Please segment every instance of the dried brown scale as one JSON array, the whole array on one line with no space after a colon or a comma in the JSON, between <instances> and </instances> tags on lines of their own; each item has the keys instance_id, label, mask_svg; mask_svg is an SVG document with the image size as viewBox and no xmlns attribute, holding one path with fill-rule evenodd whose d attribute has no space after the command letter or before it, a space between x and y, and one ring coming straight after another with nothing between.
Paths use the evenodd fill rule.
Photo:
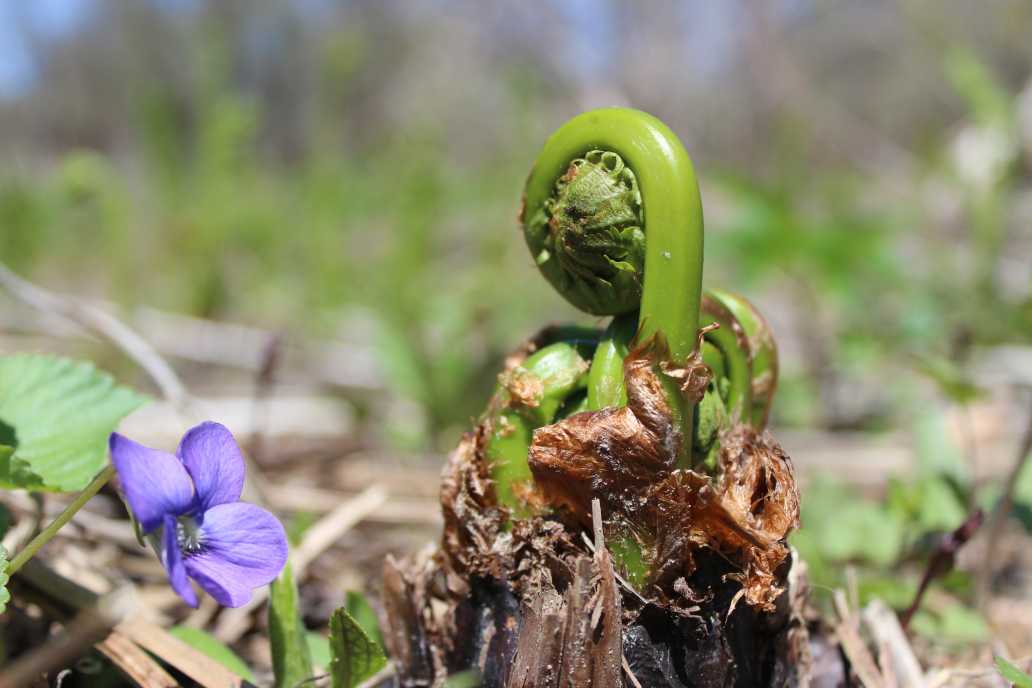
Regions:
<instances>
[{"instance_id":1,"label":"dried brown scale","mask_svg":"<svg viewBox=\"0 0 1032 688\"><path fill-rule=\"evenodd\" d=\"M607 508L606 514L614 512L633 518L643 504L642 498L647 487L673 469L678 447L683 440L673 422L662 380L661 365L656 361L666 361L665 346L657 337L634 349L625 360L624 371L628 400L627 406L577 414L535 431L528 459L536 484L549 504L565 507L583 524L590 524L590 500L599 497ZM684 366L666 368L674 372L672 377L699 397L688 401L698 402L708 382L708 369L697 359Z\"/></svg>"},{"instance_id":2,"label":"dried brown scale","mask_svg":"<svg viewBox=\"0 0 1032 688\"><path fill-rule=\"evenodd\" d=\"M534 408L540 405L540 400L544 393L544 384L540 377L518 366L499 375L499 382L503 389L508 393L509 399L508 405L512 408L524 407L529 408Z\"/></svg>"},{"instance_id":3,"label":"dried brown scale","mask_svg":"<svg viewBox=\"0 0 1032 688\"><path fill-rule=\"evenodd\" d=\"M450 455L442 474L441 501L444 523L442 539L442 553L449 571L461 576L480 576L500 579L513 578L519 581L518 589L539 587L532 578L566 565L562 563L562 556L576 557L582 551L561 523L541 517L515 521L511 533L505 533L506 513L497 505L484 458L484 442L490 431L490 421L483 421L474 432L466 434L455 451Z\"/></svg>"},{"instance_id":4,"label":"dried brown scale","mask_svg":"<svg viewBox=\"0 0 1032 688\"><path fill-rule=\"evenodd\" d=\"M657 548L666 561L683 562L683 568L669 566L657 576L660 581L678 574L690 577L695 571L694 551L704 547L719 553L740 568L739 572L730 575L741 582L747 603L765 611L772 611L775 601L785 588L775 573L790 554L784 538L799 525L799 499L790 460L768 434L760 435L747 426L738 425L723 436L720 457L721 478L715 487L707 477L691 471L675 471L651 488L647 501L651 510L648 518L658 526Z\"/></svg>"},{"instance_id":5,"label":"dried brown scale","mask_svg":"<svg viewBox=\"0 0 1032 688\"><path fill-rule=\"evenodd\" d=\"M695 566L694 550L704 547L717 551L741 568L734 575L741 581L747 603L769 611L783 588L773 574L789 554L784 539L798 525L799 503L790 460L769 435L760 435L745 425L736 426L721 437L720 482L689 470L673 470L677 439L663 391L659 361L666 361L661 341L653 340L633 350L624 363L629 405L625 407L578 414L535 432L529 460L536 482L548 503L564 507L582 524L590 523L590 499L600 498L610 513L622 515L641 530L656 533L657 560L669 562L655 576L660 583L693 574ZM708 381L707 375L690 364L682 367L685 388L700 396Z\"/></svg>"},{"instance_id":6,"label":"dried brown scale","mask_svg":"<svg viewBox=\"0 0 1032 688\"><path fill-rule=\"evenodd\" d=\"M542 346L542 338L540 334L537 337L529 339L518 348L508 355L503 362L503 371L509 371L522 364L524 360Z\"/></svg>"},{"instance_id":7,"label":"dried brown scale","mask_svg":"<svg viewBox=\"0 0 1032 688\"><path fill-rule=\"evenodd\" d=\"M701 353L704 335L720 327L715 322L700 329L698 336L698 344L695 350L686 362L681 365L669 360L665 356L661 356L659 366L664 376L676 382L683 398L691 403L698 403L702 398L709 384L712 380L712 374L708 367L703 363Z\"/></svg>"},{"instance_id":8,"label":"dried brown scale","mask_svg":"<svg viewBox=\"0 0 1032 688\"><path fill-rule=\"evenodd\" d=\"M736 506L741 518L772 540L782 540L791 532L799 527L799 496L794 479L794 471L791 460L768 432L758 433L749 426L737 426L721 436L722 489L727 501Z\"/></svg>"},{"instance_id":9,"label":"dried brown scale","mask_svg":"<svg viewBox=\"0 0 1032 688\"><path fill-rule=\"evenodd\" d=\"M704 293L701 302L702 311L708 314L716 321L729 324L735 338L737 346L741 351L748 352L748 357L751 362L754 349L746 332L730 309L729 309L719 301Z\"/></svg>"},{"instance_id":10,"label":"dried brown scale","mask_svg":"<svg viewBox=\"0 0 1032 688\"><path fill-rule=\"evenodd\" d=\"M492 544L502 532L504 515L496 504L493 488L488 476L488 468L483 457L484 438L489 431L485 424L480 424L474 433L467 433L461 440L459 445L451 454L442 472L441 485L441 502L444 525L442 544L445 555L451 559L451 568L456 571L472 572L501 577L502 573L496 557L491 555Z\"/></svg>"},{"instance_id":11,"label":"dried brown scale","mask_svg":"<svg viewBox=\"0 0 1032 688\"><path fill-rule=\"evenodd\" d=\"M512 529L512 545L513 567L509 576L526 598L540 590L552 587L563 587L574 577L572 560L580 556L582 551L563 524L555 520L538 517L517 522Z\"/></svg>"},{"instance_id":12,"label":"dried brown scale","mask_svg":"<svg viewBox=\"0 0 1032 688\"><path fill-rule=\"evenodd\" d=\"M593 491L604 497L613 492L609 483L628 479L637 484L653 484L645 499L619 500L616 505L633 514L642 503L651 505L646 519L654 523L669 522L677 514L690 517L700 510L713 513L707 522L719 531L728 533L730 541L756 548L768 548L798 525L798 501L790 461L769 436L760 436L745 426L738 426L722 439L726 444L721 455L722 484L716 491L706 476L688 471L670 472L673 459L662 450L672 431L654 360L655 343L638 348L628 358L626 367L629 403L625 409L580 414L537 431L531 457L537 481L548 499L553 500L558 495L548 493L547 467L566 463L567 472L554 487L567 496L559 500L573 506L582 523L587 523L587 506ZM708 382L704 374L685 376L698 382L693 388L699 396ZM701 527L680 530L702 543ZM580 491L577 499L577 483L603 489ZM548 464L552 449L561 457L558 463Z\"/></svg>"}]
</instances>

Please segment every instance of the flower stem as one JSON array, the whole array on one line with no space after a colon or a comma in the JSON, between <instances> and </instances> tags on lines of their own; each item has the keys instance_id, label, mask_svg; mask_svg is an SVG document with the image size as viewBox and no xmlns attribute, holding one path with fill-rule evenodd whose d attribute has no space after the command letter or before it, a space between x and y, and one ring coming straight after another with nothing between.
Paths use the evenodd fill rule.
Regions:
<instances>
[{"instance_id":1,"label":"flower stem","mask_svg":"<svg viewBox=\"0 0 1032 688\"><path fill-rule=\"evenodd\" d=\"M71 520L74 516L115 474L114 466L109 464L104 470L100 472L86 488L44 529L23 548L11 561L5 572L9 575L13 575L47 543L56 535L59 530Z\"/></svg>"}]
</instances>

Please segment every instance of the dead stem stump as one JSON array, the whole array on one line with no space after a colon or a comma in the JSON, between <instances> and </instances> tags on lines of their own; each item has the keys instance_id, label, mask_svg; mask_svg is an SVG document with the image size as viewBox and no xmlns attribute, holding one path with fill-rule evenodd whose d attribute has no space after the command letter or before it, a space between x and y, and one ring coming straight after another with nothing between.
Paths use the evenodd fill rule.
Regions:
<instances>
[{"instance_id":1,"label":"dead stem stump","mask_svg":"<svg viewBox=\"0 0 1032 688\"><path fill-rule=\"evenodd\" d=\"M456 600L447 594L437 597L426 583L441 572L418 561L388 562L385 591L390 629L387 643L400 671L396 686L440 686L446 676L471 668L477 670L485 687L614 687L792 686L805 685L808 655L806 631L800 615L792 607L792 591L783 594L774 613L759 613L742 604L727 614L736 593L729 584L705 604L688 613L637 600L630 592L618 589L608 561L600 571L597 558L580 557L565 587L548 585L529 595L519 595L509 584L491 579L473 579L466 595Z\"/></svg>"},{"instance_id":2,"label":"dead stem stump","mask_svg":"<svg viewBox=\"0 0 1032 688\"><path fill-rule=\"evenodd\" d=\"M693 555L693 573L675 580L667 592L655 585L647 599L618 579L606 546L592 548L575 526L556 516L519 521L506 533L499 509L481 506L479 488L489 485L464 459L470 458L468 441L453 456L443 484L447 527L443 546L400 561L389 559L385 564L384 593L389 649L399 669L398 687L440 686L447 675L475 668L485 687L524 688L756 686L806 686L809 660L806 628L802 618L806 582L792 573L790 556L771 574L770 585L779 591L767 609L745 602L741 568L725 553L700 547ZM458 480L453 472L464 465Z\"/></svg>"},{"instance_id":3,"label":"dead stem stump","mask_svg":"<svg viewBox=\"0 0 1032 688\"><path fill-rule=\"evenodd\" d=\"M713 476L674 466L678 436L658 376L682 380L684 393L701 395L706 379L699 360L674 370L660 344L652 340L624 359L628 406L576 414L536 430L527 458L535 479L521 491L542 516L512 519L496 498L484 450L492 429L489 414L451 455L442 475L441 501L445 525L440 547L399 562L389 558L385 565L384 592L388 647L399 670L394 686L441 686L448 674L476 669L485 688L750 687L807 686L809 657L806 628L802 619L806 583L793 567L786 537L798 526L799 500L791 461L769 435L738 424L721 435L719 463ZM635 546L650 563L648 578L635 589L620 576L605 542L606 538Z\"/></svg>"}]
</instances>

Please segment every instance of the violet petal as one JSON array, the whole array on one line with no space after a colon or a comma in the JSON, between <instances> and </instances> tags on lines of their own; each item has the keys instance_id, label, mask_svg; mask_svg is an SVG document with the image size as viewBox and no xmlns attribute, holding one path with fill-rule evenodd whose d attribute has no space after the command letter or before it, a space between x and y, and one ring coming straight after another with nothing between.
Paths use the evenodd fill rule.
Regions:
<instances>
[{"instance_id":1,"label":"violet petal","mask_svg":"<svg viewBox=\"0 0 1032 688\"><path fill-rule=\"evenodd\" d=\"M232 607L242 606L250 600L253 589L269 583L280 573L287 559L287 543L284 529L275 516L260 507L240 502L216 506L202 515L199 531L202 552L186 556L185 565L188 575L195 580L222 605Z\"/></svg>"},{"instance_id":2,"label":"violet petal","mask_svg":"<svg viewBox=\"0 0 1032 688\"><path fill-rule=\"evenodd\" d=\"M111 433L109 440L109 445L112 461L121 481L122 490L131 511L145 534L162 525L165 516L182 514L189 510L193 501L193 484L181 461L171 454L146 447L116 433Z\"/></svg>"},{"instance_id":3,"label":"violet petal","mask_svg":"<svg viewBox=\"0 0 1032 688\"><path fill-rule=\"evenodd\" d=\"M164 521L164 528L161 551L161 560L167 572L171 586L190 606L195 608L199 605L196 594L188 579L178 542L176 518L172 516L165 516Z\"/></svg>"},{"instance_id":4,"label":"violet petal","mask_svg":"<svg viewBox=\"0 0 1032 688\"><path fill-rule=\"evenodd\" d=\"M221 424L207 421L192 428L183 436L176 454L194 480L198 511L203 512L217 505L232 503L239 500L244 485L245 467L243 456L230 431Z\"/></svg>"}]
</instances>

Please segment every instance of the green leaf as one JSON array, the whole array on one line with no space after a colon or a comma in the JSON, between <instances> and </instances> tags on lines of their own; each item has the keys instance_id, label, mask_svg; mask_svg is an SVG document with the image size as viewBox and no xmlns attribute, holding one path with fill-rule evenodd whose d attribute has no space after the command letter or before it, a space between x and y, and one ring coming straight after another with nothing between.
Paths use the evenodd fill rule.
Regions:
<instances>
[{"instance_id":1,"label":"green leaf","mask_svg":"<svg viewBox=\"0 0 1032 688\"><path fill-rule=\"evenodd\" d=\"M917 588L916 582L911 579L885 573L860 570L857 587L861 605L865 604L875 598L880 599L890 606L899 609L906 608L912 600Z\"/></svg>"},{"instance_id":2,"label":"green leaf","mask_svg":"<svg viewBox=\"0 0 1032 688\"><path fill-rule=\"evenodd\" d=\"M332 658L330 669L334 688L353 688L382 669L386 664L386 658L380 646L366 634L359 623L350 615L345 607L340 607L333 613L330 623L330 643Z\"/></svg>"},{"instance_id":3,"label":"green leaf","mask_svg":"<svg viewBox=\"0 0 1032 688\"><path fill-rule=\"evenodd\" d=\"M0 487L73 491L83 489L107 462L107 438L122 418L145 402L146 398L129 389L117 386L112 378L88 363L46 355L19 354L0 357L0 420L15 431L17 443L12 456L0 457Z\"/></svg>"},{"instance_id":4,"label":"green leaf","mask_svg":"<svg viewBox=\"0 0 1032 688\"><path fill-rule=\"evenodd\" d=\"M930 478L918 481L918 486L920 497L917 521L920 526L927 531L951 531L964 521L967 516L966 505L961 502L959 497L946 480Z\"/></svg>"},{"instance_id":5,"label":"green leaf","mask_svg":"<svg viewBox=\"0 0 1032 688\"><path fill-rule=\"evenodd\" d=\"M301 619L298 601L298 590L289 561L278 578L271 583L268 617L269 632L276 688L289 688L312 677L313 671L306 630Z\"/></svg>"},{"instance_id":6,"label":"green leaf","mask_svg":"<svg viewBox=\"0 0 1032 688\"><path fill-rule=\"evenodd\" d=\"M991 635L990 629L982 615L959 602L948 605L940 611L940 637L960 643L978 643L988 641Z\"/></svg>"},{"instance_id":7,"label":"green leaf","mask_svg":"<svg viewBox=\"0 0 1032 688\"><path fill-rule=\"evenodd\" d=\"M170 634L205 655L219 663L237 675L254 683L255 679L251 670L244 661L229 648L210 634L200 629L186 626L176 626L169 629Z\"/></svg>"},{"instance_id":8,"label":"green leaf","mask_svg":"<svg viewBox=\"0 0 1032 688\"><path fill-rule=\"evenodd\" d=\"M971 480L970 468L968 464L968 459L953 437L948 426L945 414L940 411L917 412L912 430L917 458L916 474L920 476L945 476L961 484L969 484Z\"/></svg>"},{"instance_id":9,"label":"green leaf","mask_svg":"<svg viewBox=\"0 0 1032 688\"><path fill-rule=\"evenodd\" d=\"M806 530L812 533L813 542L822 558L830 562L844 562L851 561L866 562L879 566L893 565L901 554L904 543L905 525L901 516L891 512L878 503L870 501L841 485L827 481L816 481L807 492L807 498L803 504L803 520Z\"/></svg>"},{"instance_id":10,"label":"green leaf","mask_svg":"<svg viewBox=\"0 0 1032 688\"><path fill-rule=\"evenodd\" d=\"M10 600L10 594L6 587L9 577L6 571L9 562L8 562L6 549L0 544L0 615L4 612L7 604Z\"/></svg>"},{"instance_id":11,"label":"green leaf","mask_svg":"<svg viewBox=\"0 0 1032 688\"><path fill-rule=\"evenodd\" d=\"M987 124L1002 124L1009 123L1013 116L1012 98L1004 87L1000 85L995 76L989 69L985 62L969 49L956 48L950 51L945 60L946 74L957 93L965 99L969 108L980 123Z\"/></svg>"},{"instance_id":12,"label":"green leaf","mask_svg":"<svg viewBox=\"0 0 1032 688\"><path fill-rule=\"evenodd\" d=\"M285 528L289 543L293 546L299 545L307 531L317 520L317 513L306 511L302 511L294 514L285 524Z\"/></svg>"},{"instance_id":13,"label":"green leaf","mask_svg":"<svg viewBox=\"0 0 1032 688\"><path fill-rule=\"evenodd\" d=\"M308 631L305 636L313 666L327 669L332 661L332 657L328 638L316 632Z\"/></svg>"},{"instance_id":14,"label":"green leaf","mask_svg":"<svg viewBox=\"0 0 1032 688\"><path fill-rule=\"evenodd\" d=\"M345 604L348 614L352 616L369 637L378 643L381 647L385 646L379 624L379 620L376 614L362 593L350 590L346 592Z\"/></svg>"},{"instance_id":15,"label":"green leaf","mask_svg":"<svg viewBox=\"0 0 1032 688\"><path fill-rule=\"evenodd\" d=\"M965 404L976 400L985 394L985 390L978 386L962 368L952 361L943 357L925 356L916 358L915 365L916 371L927 377L935 383L943 394L956 403Z\"/></svg>"},{"instance_id":16,"label":"green leaf","mask_svg":"<svg viewBox=\"0 0 1032 688\"><path fill-rule=\"evenodd\" d=\"M939 609L931 610L921 610L913 617L912 626L914 631L938 643L958 645L967 645L985 642L990 636L990 631L983 617L975 611L958 602L951 602Z\"/></svg>"},{"instance_id":17,"label":"green leaf","mask_svg":"<svg viewBox=\"0 0 1032 688\"><path fill-rule=\"evenodd\" d=\"M13 452L17 445L17 435L15 429L0 419L0 446L10 449Z\"/></svg>"},{"instance_id":18,"label":"green leaf","mask_svg":"<svg viewBox=\"0 0 1032 688\"><path fill-rule=\"evenodd\" d=\"M1010 682L1017 688L1032 688L1032 677L1002 657L998 656L994 660L998 669L1003 678Z\"/></svg>"},{"instance_id":19,"label":"green leaf","mask_svg":"<svg viewBox=\"0 0 1032 688\"><path fill-rule=\"evenodd\" d=\"M0 504L0 540L4 537L10 528L12 520L12 514L6 505Z\"/></svg>"}]
</instances>

